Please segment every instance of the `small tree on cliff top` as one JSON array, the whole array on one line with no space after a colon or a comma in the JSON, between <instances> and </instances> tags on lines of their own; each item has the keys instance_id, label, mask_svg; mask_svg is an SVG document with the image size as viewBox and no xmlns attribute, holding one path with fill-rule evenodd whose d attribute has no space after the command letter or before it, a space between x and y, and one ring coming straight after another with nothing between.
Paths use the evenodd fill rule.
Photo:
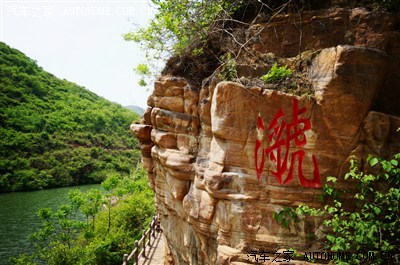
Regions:
<instances>
[{"instance_id":1,"label":"small tree on cliff top","mask_svg":"<svg viewBox=\"0 0 400 265\"><path fill-rule=\"evenodd\" d=\"M149 23L147 27L143 27L133 32L130 32L124 35L125 40L138 42L145 51L151 71L141 72L139 74L141 78L138 85L147 86L145 80L153 75L157 75L160 70L156 66L155 61L165 61L173 55L180 54L192 43L205 43L211 26L217 19L219 15L224 12L228 14L232 12L234 6L238 5L243 2L237 0L225 1L221 0L211 1L196 1L192 0L174 1L169 0L165 1L157 0L151 0L157 11L154 17ZM199 45L191 51L194 55L203 53L202 46ZM143 64L139 65L143 68ZM136 71L138 74L138 67Z\"/></svg>"},{"instance_id":2,"label":"small tree on cliff top","mask_svg":"<svg viewBox=\"0 0 400 265\"><path fill-rule=\"evenodd\" d=\"M151 0L157 12L147 27L141 28L134 32L130 32L124 35L125 40L134 41L141 44L143 48L147 51L147 56L159 59L165 59L174 54L182 51L189 46L189 44L195 40L203 40L207 37L209 29L212 24L223 11L229 14L234 10L234 6L240 5L243 1L236 0L226 1L221 0L211 1L197 1L193 0L173 1L169 0L165 1L157 0ZM195 53L200 51L194 51Z\"/></svg>"},{"instance_id":3,"label":"small tree on cliff top","mask_svg":"<svg viewBox=\"0 0 400 265\"><path fill-rule=\"evenodd\" d=\"M241 52L246 50L250 42L241 42L233 34L238 27L249 26L254 18L261 13L266 12L275 15L291 5L300 3L300 0L218 0L212 1L182 0L178 1L166 0L152 0L152 4L157 11L154 17L147 26L124 35L125 40L138 42L145 51L147 59L152 69L151 73L146 71L146 75L140 72L141 79L138 83L144 86L148 84L143 80L158 71L152 61L165 60L175 56L179 57L178 62L189 61L181 64L184 71L202 73L202 66L212 73L215 67L225 63L223 54L230 53L236 59ZM229 42L240 48L232 50L228 47ZM188 65L194 69L188 69Z\"/></svg>"}]
</instances>

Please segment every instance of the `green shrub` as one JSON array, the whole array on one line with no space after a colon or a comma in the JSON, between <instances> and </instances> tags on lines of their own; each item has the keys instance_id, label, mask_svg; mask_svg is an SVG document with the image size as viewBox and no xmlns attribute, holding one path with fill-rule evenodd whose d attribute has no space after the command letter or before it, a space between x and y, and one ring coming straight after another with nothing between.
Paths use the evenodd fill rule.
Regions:
<instances>
[{"instance_id":1,"label":"green shrub","mask_svg":"<svg viewBox=\"0 0 400 265\"><path fill-rule=\"evenodd\" d=\"M232 81L237 78L237 70L236 61L234 57L233 59L231 53L228 53L222 57L221 60L223 63L220 73L218 75L219 78L223 80Z\"/></svg>"},{"instance_id":2,"label":"green shrub","mask_svg":"<svg viewBox=\"0 0 400 265\"><path fill-rule=\"evenodd\" d=\"M278 67L276 62L272 67L267 74L263 75L260 79L264 81L269 83L281 81L282 80L288 78L292 75L292 71L289 69L287 69L287 66L282 66Z\"/></svg>"},{"instance_id":3,"label":"green shrub","mask_svg":"<svg viewBox=\"0 0 400 265\"><path fill-rule=\"evenodd\" d=\"M352 160L349 172L344 177L353 182L357 190L355 194L335 187L337 178L333 177L327 177L328 184L324 186L325 196L328 202L323 208L313 208L306 205L300 205L297 210L297 214L313 216L324 216L323 224L326 228L326 248L332 251L337 252L345 251L353 253L368 252L374 252L374 257L373 264L391 263L387 259L385 262L382 253L394 252L398 253L400 242L399 234L400 228L400 169L399 164L400 158L400 154L396 154L393 158L389 160L373 157L368 158L369 165L375 170L376 174L370 174L360 171L355 160ZM357 255L351 255L350 260L338 264L359 264L362 262Z\"/></svg>"}]
</instances>

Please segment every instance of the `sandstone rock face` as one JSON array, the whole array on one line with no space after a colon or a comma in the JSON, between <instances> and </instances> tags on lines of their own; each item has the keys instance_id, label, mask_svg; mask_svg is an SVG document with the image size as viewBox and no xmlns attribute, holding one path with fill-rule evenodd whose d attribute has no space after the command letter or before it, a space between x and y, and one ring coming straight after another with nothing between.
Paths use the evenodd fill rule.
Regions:
<instances>
[{"instance_id":1,"label":"sandstone rock face","mask_svg":"<svg viewBox=\"0 0 400 265\"><path fill-rule=\"evenodd\" d=\"M315 50L333 47L340 45L347 45L374 48L385 52L389 55L388 59L391 67L387 72L387 77L378 98L374 102L374 108L389 114L400 115L400 81L398 77L400 74L400 32L398 29L399 17L391 14L378 12L371 12L363 8L356 8L354 9L333 9L304 12L302 16L290 14L283 14L278 16L268 23L260 23L252 25L248 28L242 30L238 37L242 37L244 42L249 43L254 50L264 53L272 53L282 57L289 57L298 55L300 51Z\"/></svg>"},{"instance_id":2,"label":"sandstone rock face","mask_svg":"<svg viewBox=\"0 0 400 265\"><path fill-rule=\"evenodd\" d=\"M300 50L313 50L341 45L367 46L382 50L388 49L388 45L391 45L397 34L394 30L396 26L396 18L389 14L375 12L371 12L364 8L346 9L335 8L337 9L321 10L304 12L299 25L301 15L285 14L279 15L270 23L261 23L250 26L250 30L254 33L249 35L250 40L254 46L254 49L264 52L270 52L283 57L296 56ZM260 38L253 38L251 37L261 30Z\"/></svg>"},{"instance_id":3,"label":"sandstone rock face","mask_svg":"<svg viewBox=\"0 0 400 265\"><path fill-rule=\"evenodd\" d=\"M339 176L339 186L345 188L350 186L341 178L349 166L347 162L353 154L363 161L370 154L387 156L400 151L400 141L395 132L400 125L400 117L373 110L377 100L382 99L382 90L393 77L392 62L398 60L380 48L388 39L379 40L381 35L362 34L361 28L353 29L351 36L334 24L329 24L331 30L353 39L354 43L350 46L336 44L317 34L323 29L314 21L325 20L342 26L340 18L350 15L350 24L357 20L366 27L363 32L369 32L368 15L357 9L352 11L338 10L327 17L316 17L309 14L310 34L320 40L310 44L314 48L324 48L313 60L308 73L315 92L315 100L257 87L247 88L235 82L210 82L201 88L191 87L187 81L181 78L165 76L156 81L154 91L148 101L149 107L144 117L146 125L132 124L131 129L141 143L142 161L149 174L149 181L156 194L156 202L167 246L166 264L254 264L248 252L262 250L273 253L279 249L293 248L300 252L317 250L322 242L307 240L307 234L316 230L318 223L312 219L302 220L296 228L285 229L271 216L274 212L303 203L318 205L317 197L328 176ZM391 25L390 19L378 22L385 30ZM284 17L277 25L286 25ZM266 45L258 48L269 50L270 46ZM360 44L372 46L368 48Z\"/></svg>"}]
</instances>

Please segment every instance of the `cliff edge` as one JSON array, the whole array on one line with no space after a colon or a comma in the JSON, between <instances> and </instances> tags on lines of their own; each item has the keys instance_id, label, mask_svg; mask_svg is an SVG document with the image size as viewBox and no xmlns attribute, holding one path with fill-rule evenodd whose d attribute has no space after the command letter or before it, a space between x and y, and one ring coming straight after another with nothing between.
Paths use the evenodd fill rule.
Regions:
<instances>
[{"instance_id":1,"label":"cliff edge","mask_svg":"<svg viewBox=\"0 0 400 265\"><path fill-rule=\"evenodd\" d=\"M396 131L400 126L400 42L399 21L395 14L371 12L361 8L349 9L338 8L317 11L305 11L300 19L298 14L281 14L266 22L254 23L236 30L235 35L247 44L257 62L238 57L238 80L252 78L268 68L267 59L272 54L300 68L310 85L310 93L300 95L260 86L220 80L214 75L197 85L181 76L171 76L167 72L155 82L153 94L149 98L143 124L132 124L131 129L141 143L142 162L148 172L149 182L156 195L157 210L160 215L167 249L165 264L256 264L251 253L263 251L271 253L280 250L295 249L300 252L319 251L322 245L319 220L308 218L301 221L296 228L284 229L272 216L274 212L303 203L319 206L318 196L328 176L338 176L338 186L349 190L353 184L342 179L348 169L350 157L356 156L363 165L369 154L385 157L400 151L400 139Z\"/></svg>"}]
</instances>

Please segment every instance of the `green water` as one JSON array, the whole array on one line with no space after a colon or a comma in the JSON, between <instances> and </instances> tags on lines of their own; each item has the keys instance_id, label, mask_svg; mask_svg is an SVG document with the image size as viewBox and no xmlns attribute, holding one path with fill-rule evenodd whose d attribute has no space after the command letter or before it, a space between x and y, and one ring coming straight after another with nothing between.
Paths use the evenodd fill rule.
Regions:
<instances>
[{"instance_id":1,"label":"green water","mask_svg":"<svg viewBox=\"0 0 400 265\"><path fill-rule=\"evenodd\" d=\"M23 253L29 253L31 247L28 238L30 234L40 227L40 222L36 215L36 213L39 208L48 207L55 211L60 205L67 203L68 199L67 195L70 190L77 189L84 191L93 188L101 189L101 185L83 185L85 186L70 187L28 192L20 192L0 194L0 264L2 265L9 264L8 259L13 256Z\"/></svg>"}]
</instances>

